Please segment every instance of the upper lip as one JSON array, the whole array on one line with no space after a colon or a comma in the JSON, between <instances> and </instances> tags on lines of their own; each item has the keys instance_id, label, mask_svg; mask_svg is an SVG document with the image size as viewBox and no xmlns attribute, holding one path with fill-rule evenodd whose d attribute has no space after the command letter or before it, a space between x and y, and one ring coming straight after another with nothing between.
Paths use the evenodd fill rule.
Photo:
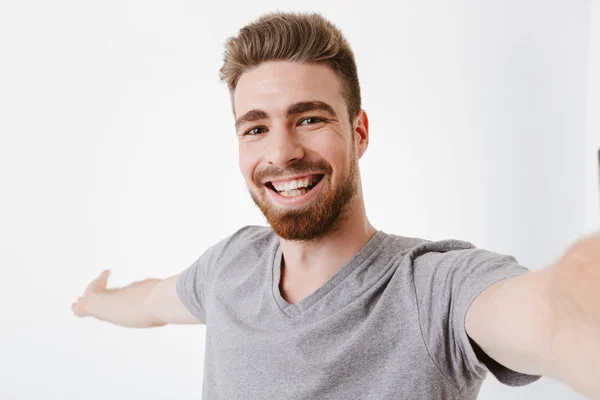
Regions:
<instances>
[{"instance_id":1,"label":"upper lip","mask_svg":"<svg viewBox=\"0 0 600 400\"><path fill-rule=\"evenodd\" d=\"M265 185L266 183L279 182L284 182L293 180L297 179L301 179L313 176L320 175L325 175L322 173L313 173L309 174L295 176L285 177L278 177L274 179L265 180Z\"/></svg>"}]
</instances>

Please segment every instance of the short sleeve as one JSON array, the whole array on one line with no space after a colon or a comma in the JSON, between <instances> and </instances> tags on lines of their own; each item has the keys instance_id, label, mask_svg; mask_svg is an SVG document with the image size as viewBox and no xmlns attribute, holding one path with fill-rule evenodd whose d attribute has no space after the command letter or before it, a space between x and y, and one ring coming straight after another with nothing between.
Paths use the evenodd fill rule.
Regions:
<instances>
[{"instance_id":1,"label":"short sleeve","mask_svg":"<svg viewBox=\"0 0 600 400\"><path fill-rule=\"evenodd\" d=\"M202 324L206 324L205 296L207 279L207 271L209 267L209 262L213 249L212 247L207 250L194 262L186 269L180 273L176 283L176 291L179 298L184 305Z\"/></svg>"},{"instance_id":2,"label":"short sleeve","mask_svg":"<svg viewBox=\"0 0 600 400\"><path fill-rule=\"evenodd\" d=\"M176 283L176 291L179 298L186 308L204 324L207 324L211 312L207 312L208 304L211 300L211 290L213 281L219 269L227 266L237 253L247 254L250 248L249 244L263 240L269 240L271 230L265 227L249 225L241 228L232 234L222 239L210 247L186 269L180 273Z\"/></svg>"},{"instance_id":3,"label":"short sleeve","mask_svg":"<svg viewBox=\"0 0 600 400\"><path fill-rule=\"evenodd\" d=\"M414 257L414 269L415 289L421 330L425 344L434 362L445 376L454 383L459 390L476 384L485 378L489 370L501 383L511 386L522 386L538 380L540 376L523 374L505 367L488 356L468 336L465 327L465 320L467 311L474 299L485 289L498 281L530 272L527 268L519 264L514 257L476 248L467 242L449 240L438 242L431 242L423 246Z\"/></svg>"}]
</instances>

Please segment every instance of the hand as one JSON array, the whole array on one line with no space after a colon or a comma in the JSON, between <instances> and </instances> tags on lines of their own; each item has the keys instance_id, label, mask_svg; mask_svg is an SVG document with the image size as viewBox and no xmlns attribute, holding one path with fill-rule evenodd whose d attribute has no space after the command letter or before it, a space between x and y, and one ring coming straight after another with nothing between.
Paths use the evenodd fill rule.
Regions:
<instances>
[{"instance_id":1,"label":"hand","mask_svg":"<svg viewBox=\"0 0 600 400\"><path fill-rule=\"evenodd\" d=\"M594 234L581 239L572 245L568 249L556 264L552 267L554 271L552 282L550 286L552 298L556 301L565 317L587 323L592 326L600 327L600 234Z\"/></svg>"},{"instance_id":2,"label":"hand","mask_svg":"<svg viewBox=\"0 0 600 400\"><path fill-rule=\"evenodd\" d=\"M553 337L553 346L548 352L557 361L553 375L589 398L600 399L600 237L597 233L580 240L572 245L556 263L550 267L551 277L549 284L549 295L556 322L550 331Z\"/></svg>"},{"instance_id":3,"label":"hand","mask_svg":"<svg viewBox=\"0 0 600 400\"><path fill-rule=\"evenodd\" d=\"M566 253L565 253L560 261L567 263L578 263L584 265L600 265L600 233L594 233L582 238L571 246Z\"/></svg>"},{"instance_id":4,"label":"hand","mask_svg":"<svg viewBox=\"0 0 600 400\"><path fill-rule=\"evenodd\" d=\"M87 306L89 303L90 299L99 294L106 291L107 282L111 271L107 269L102 272L98 277L90 282L83 294L83 295L78 298L76 302L72 303L71 308L75 315L79 317L85 317L91 315L89 311Z\"/></svg>"}]
</instances>

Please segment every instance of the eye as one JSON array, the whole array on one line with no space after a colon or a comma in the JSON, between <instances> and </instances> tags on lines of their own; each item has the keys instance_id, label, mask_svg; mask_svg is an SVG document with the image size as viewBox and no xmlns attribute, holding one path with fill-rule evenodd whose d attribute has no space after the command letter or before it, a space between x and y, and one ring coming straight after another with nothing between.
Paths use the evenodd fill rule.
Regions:
<instances>
[{"instance_id":1,"label":"eye","mask_svg":"<svg viewBox=\"0 0 600 400\"><path fill-rule=\"evenodd\" d=\"M243 133L242 136L254 136L258 135L264 132L256 132L257 130L266 129L263 127L255 127L253 128L252 128Z\"/></svg>"},{"instance_id":2,"label":"eye","mask_svg":"<svg viewBox=\"0 0 600 400\"><path fill-rule=\"evenodd\" d=\"M307 124L310 125L320 122L325 122L325 119L318 117L308 117L303 119L302 119L299 124L300 125L301 125L305 122L310 121L315 121L317 122L309 123Z\"/></svg>"}]
</instances>

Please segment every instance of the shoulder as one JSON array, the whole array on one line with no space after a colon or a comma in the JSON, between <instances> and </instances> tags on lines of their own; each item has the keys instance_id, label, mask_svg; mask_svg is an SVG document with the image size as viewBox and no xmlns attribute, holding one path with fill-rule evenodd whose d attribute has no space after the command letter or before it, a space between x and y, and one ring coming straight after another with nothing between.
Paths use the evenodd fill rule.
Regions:
<instances>
[{"instance_id":1,"label":"shoulder","mask_svg":"<svg viewBox=\"0 0 600 400\"><path fill-rule=\"evenodd\" d=\"M265 226L253 225L247 225L242 227L224 239L223 241L229 244L238 243L254 243L258 242L271 241L275 235L274 231L269 227Z\"/></svg>"},{"instance_id":2,"label":"shoulder","mask_svg":"<svg viewBox=\"0 0 600 400\"><path fill-rule=\"evenodd\" d=\"M484 264L516 264L517 260L514 256L497 252L483 248L479 248L469 241L454 239L446 239L444 240L424 242L412 249L412 254L416 264L421 265L437 266L443 264L450 268L476 268Z\"/></svg>"},{"instance_id":3,"label":"shoulder","mask_svg":"<svg viewBox=\"0 0 600 400\"><path fill-rule=\"evenodd\" d=\"M416 237L410 237L391 234L386 234L387 238L387 248L390 252L404 256L405 260L411 262L419 261L420 262L437 261L455 256L466 251L478 250L475 245L467 241L456 239L433 240Z\"/></svg>"},{"instance_id":4,"label":"shoulder","mask_svg":"<svg viewBox=\"0 0 600 400\"><path fill-rule=\"evenodd\" d=\"M391 256L399 260L402 265L401 269L409 273L418 281L428 281L436 276L440 279L446 279L451 274L486 274L493 271L499 272L503 269L515 269L519 264L514 256L480 248L469 241L451 238L439 240L431 240L412 237L405 237L394 235L389 235L388 244L385 249Z\"/></svg>"},{"instance_id":5,"label":"shoulder","mask_svg":"<svg viewBox=\"0 0 600 400\"><path fill-rule=\"evenodd\" d=\"M254 225L246 225L214 244L211 248L212 257L221 257L225 255L234 255L240 253L244 253L250 256L254 252L261 252L270 246L276 245L277 241L277 237L274 232L270 227Z\"/></svg>"},{"instance_id":6,"label":"shoulder","mask_svg":"<svg viewBox=\"0 0 600 400\"><path fill-rule=\"evenodd\" d=\"M412 253L418 256L435 253L442 254L444 253L460 251L476 249L475 245L467 241L456 239L431 240L419 239L420 240L411 250Z\"/></svg>"}]
</instances>

